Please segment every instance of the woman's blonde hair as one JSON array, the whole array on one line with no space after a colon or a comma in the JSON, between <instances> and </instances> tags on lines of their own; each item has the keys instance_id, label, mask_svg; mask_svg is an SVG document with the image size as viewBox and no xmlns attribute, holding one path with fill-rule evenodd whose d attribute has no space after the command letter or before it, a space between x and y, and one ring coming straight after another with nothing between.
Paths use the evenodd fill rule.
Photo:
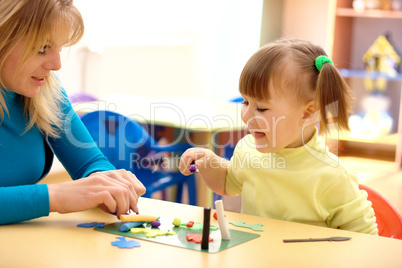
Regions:
<instances>
[{"instance_id":1,"label":"woman's blonde hair","mask_svg":"<svg viewBox=\"0 0 402 268\"><path fill-rule=\"evenodd\" d=\"M5 60L18 43L24 40L25 44L18 66L19 69L31 58L39 52L45 45L54 40L55 36L67 36L67 39L63 46L70 46L77 43L82 37L84 33L84 25L83 20L79 11L73 4L73 0L0 0L0 71L4 65ZM54 137L58 137L58 130L62 125L62 120L60 117L60 104L65 97L61 92L61 88L53 73L46 81L39 94L31 98L22 96L24 107L24 113L28 116L29 120L26 130L36 125L42 133ZM2 77L0 77L0 116L2 121L5 115L8 111L2 94L5 87Z\"/></svg>"},{"instance_id":2,"label":"woman's blonde hair","mask_svg":"<svg viewBox=\"0 0 402 268\"><path fill-rule=\"evenodd\" d=\"M275 90L281 91L279 93L294 97L297 102L305 104L309 101L314 100L318 109L320 110L320 134L329 133L329 124L337 123L340 130L349 130L348 119L352 97L350 89L335 67L331 63L323 64L321 71L316 68L315 61L318 56L325 56L327 55L321 47L315 45L308 41L297 39L279 39L260 48L249 60L246 64L241 74L239 84L239 89L240 93L256 98L266 100L270 98L269 87L270 83L273 83Z\"/></svg>"}]
</instances>

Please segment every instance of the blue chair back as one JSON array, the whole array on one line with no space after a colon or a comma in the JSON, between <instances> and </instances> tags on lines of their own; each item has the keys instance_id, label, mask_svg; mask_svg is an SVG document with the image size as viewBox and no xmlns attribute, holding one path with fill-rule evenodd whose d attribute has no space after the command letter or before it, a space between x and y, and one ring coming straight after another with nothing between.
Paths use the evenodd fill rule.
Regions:
<instances>
[{"instance_id":1,"label":"blue chair back","mask_svg":"<svg viewBox=\"0 0 402 268\"><path fill-rule=\"evenodd\" d=\"M189 192L189 202L192 206L196 204L196 197L195 180L194 175L185 176L178 172L157 171L149 169L150 161L141 157L136 150L141 146L145 146L151 150L157 152L172 152L177 154L181 154L187 149L191 147L189 144L159 145L147 131L137 122L120 114L108 111L101 110L92 112L84 115L81 119L84 124L102 152L117 169L123 169L130 170L144 185L147 189L147 193L143 196L150 197L156 191L163 190L174 185L178 186L176 201L181 202L181 198L183 187L183 182L187 184Z\"/></svg>"},{"instance_id":2,"label":"blue chair back","mask_svg":"<svg viewBox=\"0 0 402 268\"><path fill-rule=\"evenodd\" d=\"M232 102L243 102L244 101L243 97L239 96L234 98L233 98L228 101Z\"/></svg>"}]
</instances>

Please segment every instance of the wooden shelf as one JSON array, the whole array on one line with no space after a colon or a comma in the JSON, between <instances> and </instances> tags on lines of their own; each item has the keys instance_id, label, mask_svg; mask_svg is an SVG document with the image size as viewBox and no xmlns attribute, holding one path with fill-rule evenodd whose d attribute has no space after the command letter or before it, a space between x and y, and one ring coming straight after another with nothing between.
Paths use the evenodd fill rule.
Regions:
<instances>
[{"instance_id":1,"label":"wooden shelf","mask_svg":"<svg viewBox=\"0 0 402 268\"><path fill-rule=\"evenodd\" d=\"M398 144L399 140L399 135L396 133L385 136L376 138L356 137L351 136L347 134L340 134L338 138L339 140L352 142L356 142L369 144L388 145L392 145L396 146ZM335 139L334 135L333 137L332 135L332 139Z\"/></svg>"},{"instance_id":2,"label":"wooden shelf","mask_svg":"<svg viewBox=\"0 0 402 268\"><path fill-rule=\"evenodd\" d=\"M394 161L400 164L400 162L398 150L399 134L396 133L385 136L376 138L367 138L361 137L357 138L346 135L341 135L336 139L339 141L336 153L340 156L351 156L368 158L379 159L389 161Z\"/></svg>"},{"instance_id":3,"label":"wooden shelf","mask_svg":"<svg viewBox=\"0 0 402 268\"><path fill-rule=\"evenodd\" d=\"M370 79L384 78L388 80L391 80L402 81L402 75L401 73L397 73L397 75L393 76L386 74L378 72L368 71L363 70L343 69L338 69L339 73L345 78L372 78Z\"/></svg>"},{"instance_id":4,"label":"wooden shelf","mask_svg":"<svg viewBox=\"0 0 402 268\"><path fill-rule=\"evenodd\" d=\"M402 47L400 32L402 21L402 11L372 9L359 13L352 8L354 0L322 0L318 1L304 0L283 0L283 36L290 36L309 40L322 46L331 57L340 73L346 80L359 98L364 97L365 78L375 79L380 77L390 81L387 85L389 96L392 103L390 113L394 120L393 132L398 131L399 133L372 139L368 136L344 135L333 138L338 141L339 153L356 154L376 158L382 155L401 164L402 154L402 121L401 89L402 83L402 72L395 75L387 75L376 72L368 72L364 70L361 59L365 52L379 35L389 32L392 36L396 48ZM353 107L356 111L361 109L359 103L354 103ZM314 17L322 23L313 23L310 17Z\"/></svg>"},{"instance_id":5,"label":"wooden shelf","mask_svg":"<svg viewBox=\"0 0 402 268\"><path fill-rule=\"evenodd\" d=\"M402 19L402 12L400 11L377 10L373 9L374 10L364 10L366 11L360 13L355 11L353 8L337 8L336 15L342 17L361 17L372 18L393 19Z\"/></svg>"}]
</instances>

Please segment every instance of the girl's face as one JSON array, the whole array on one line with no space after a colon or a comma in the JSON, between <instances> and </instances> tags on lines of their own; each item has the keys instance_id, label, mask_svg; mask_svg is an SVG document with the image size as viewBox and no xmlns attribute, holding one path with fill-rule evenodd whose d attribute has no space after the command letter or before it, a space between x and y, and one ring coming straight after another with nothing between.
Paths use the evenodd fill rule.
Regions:
<instances>
[{"instance_id":1,"label":"girl's face","mask_svg":"<svg viewBox=\"0 0 402 268\"><path fill-rule=\"evenodd\" d=\"M49 45L45 46L26 62L20 68L18 65L23 52L23 49L25 45L25 41L21 41L11 52L9 56L7 57L1 70L1 77L7 89L11 90L18 94L28 97L33 97L39 93L41 88L45 83L45 79L50 76L51 71L59 70L61 68L60 53L61 47L56 45Z\"/></svg>"},{"instance_id":2,"label":"girl's face","mask_svg":"<svg viewBox=\"0 0 402 268\"><path fill-rule=\"evenodd\" d=\"M262 153L276 152L284 148L295 148L303 145L302 135L303 131L303 124L307 116L307 106L299 104L291 97L283 95L277 94L275 90L272 90L272 85L271 83L270 100L264 100L253 98L246 95L241 95L244 99L241 112L242 119L255 139L255 145L257 150Z\"/></svg>"}]
</instances>

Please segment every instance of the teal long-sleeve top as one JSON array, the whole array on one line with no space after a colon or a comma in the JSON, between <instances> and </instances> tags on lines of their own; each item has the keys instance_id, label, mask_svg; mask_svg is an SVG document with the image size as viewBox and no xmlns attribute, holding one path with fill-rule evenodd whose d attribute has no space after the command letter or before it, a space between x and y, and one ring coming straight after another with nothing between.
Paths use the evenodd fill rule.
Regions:
<instances>
[{"instance_id":1,"label":"teal long-sleeve top","mask_svg":"<svg viewBox=\"0 0 402 268\"><path fill-rule=\"evenodd\" d=\"M37 184L50 170L55 154L74 180L85 177L94 172L98 171L115 170L114 166L109 162L96 145L80 119L74 111L64 91L65 100L62 104L61 111L64 124L59 138L49 138L41 133L36 126L26 131L27 119L23 111L22 97L14 92L3 89L8 112L4 116L3 121L0 125L0 224L10 224L49 215L49 197L47 185L43 184Z\"/></svg>"}]
</instances>

